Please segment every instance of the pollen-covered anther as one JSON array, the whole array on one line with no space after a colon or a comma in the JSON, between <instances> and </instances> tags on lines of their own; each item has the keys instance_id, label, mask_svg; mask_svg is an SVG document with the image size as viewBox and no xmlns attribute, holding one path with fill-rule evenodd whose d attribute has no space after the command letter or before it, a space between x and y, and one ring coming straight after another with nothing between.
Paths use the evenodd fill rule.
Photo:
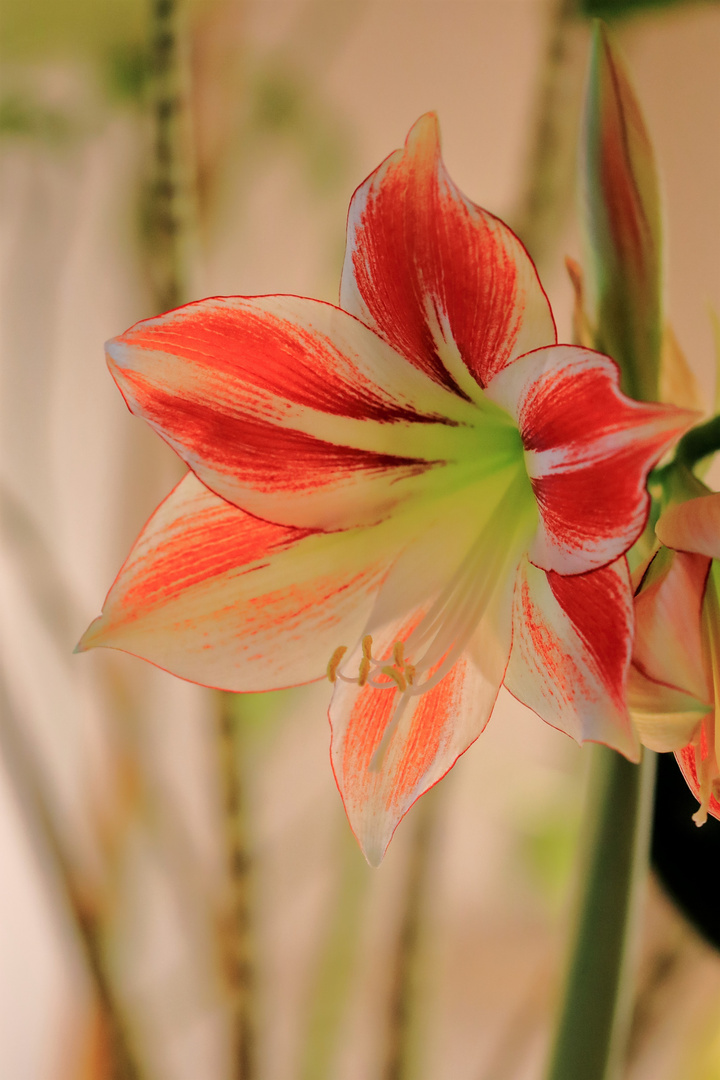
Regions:
<instances>
[{"instance_id":1,"label":"pollen-covered anther","mask_svg":"<svg viewBox=\"0 0 720 1080\"><path fill-rule=\"evenodd\" d=\"M327 665L327 677L331 683L335 683L337 678L339 664L347 651L347 646L339 646L334 651Z\"/></svg>"},{"instance_id":2,"label":"pollen-covered anther","mask_svg":"<svg viewBox=\"0 0 720 1080\"><path fill-rule=\"evenodd\" d=\"M358 679L357 681L359 686L364 686L369 676L371 668L371 661L366 654L365 654L360 662Z\"/></svg>"},{"instance_id":3,"label":"pollen-covered anther","mask_svg":"<svg viewBox=\"0 0 720 1080\"><path fill-rule=\"evenodd\" d=\"M403 672L396 667L388 665L381 668L381 674L385 675L393 680L401 692L404 692L407 688L407 683Z\"/></svg>"},{"instance_id":4,"label":"pollen-covered anther","mask_svg":"<svg viewBox=\"0 0 720 1080\"><path fill-rule=\"evenodd\" d=\"M340 669L340 664L348 648L340 645L333 653L327 666L327 676L332 684L339 679L344 682L355 682L362 687L368 683L377 689L398 689L404 694L414 682L416 673L416 666L406 662L404 658L404 642L398 640L393 646L391 662L384 662L372 656L373 639L371 635L365 635L362 640L362 653L357 676L343 673ZM378 676L383 676L391 681L376 681Z\"/></svg>"}]
</instances>

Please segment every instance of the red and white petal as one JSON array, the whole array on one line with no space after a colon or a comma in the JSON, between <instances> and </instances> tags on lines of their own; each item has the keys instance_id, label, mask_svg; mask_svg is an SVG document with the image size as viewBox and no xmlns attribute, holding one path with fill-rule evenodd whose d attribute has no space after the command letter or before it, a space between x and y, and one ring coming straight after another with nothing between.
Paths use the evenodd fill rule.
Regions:
<instances>
[{"instance_id":1,"label":"red and white petal","mask_svg":"<svg viewBox=\"0 0 720 1080\"><path fill-rule=\"evenodd\" d=\"M107 345L110 368L131 410L146 419L213 491L251 513L282 524L321 529L348 528L381 520L400 502L419 490L433 465L467 457L478 412L424 376L358 320L331 305L298 297L208 299L138 324Z\"/></svg>"},{"instance_id":2,"label":"red and white petal","mask_svg":"<svg viewBox=\"0 0 720 1080\"><path fill-rule=\"evenodd\" d=\"M700 803L700 808L693 818L699 826L705 822L707 813L720 820L720 777L715 748L714 729L716 722L715 717L711 715L703 721L699 733L689 745L676 752L675 757L686 781L691 790Z\"/></svg>"},{"instance_id":3,"label":"red and white petal","mask_svg":"<svg viewBox=\"0 0 720 1080\"><path fill-rule=\"evenodd\" d=\"M713 695L711 680L705 666L702 623L702 608L711 562L706 556L661 549L646 573L642 587L635 600L636 629L633 650L633 662L644 675L660 684L679 689L701 701L711 702Z\"/></svg>"},{"instance_id":4,"label":"red and white petal","mask_svg":"<svg viewBox=\"0 0 720 1080\"><path fill-rule=\"evenodd\" d=\"M714 493L669 506L661 515L656 526L656 534L663 544L677 550L697 553L711 558L720 559L720 494Z\"/></svg>"},{"instance_id":5,"label":"red and white petal","mask_svg":"<svg viewBox=\"0 0 720 1080\"><path fill-rule=\"evenodd\" d=\"M332 760L336 781L352 828L370 865L379 865L398 823L416 800L443 777L459 757L481 733L487 723L503 677L504 663L490 680L465 653L432 689L414 696L402 695L387 678L388 689L337 681L330 708L332 735ZM382 640L377 634L373 642L373 655L391 660L392 644L407 637L424 613L418 609L403 620L387 626ZM356 673L360 655L356 652L342 667L349 674Z\"/></svg>"},{"instance_id":6,"label":"red and white petal","mask_svg":"<svg viewBox=\"0 0 720 1080\"><path fill-rule=\"evenodd\" d=\"M468 200L450 179L441 158L437 117L431 113L421 117L409 133L404 148L392 153L355 192L349 209L346 253L341 286L341 305L378 331L390 344L441 385L471 399L503 367L528 350L554 342L557 338L550 308L531 259L518 239L503 223Z\"/></svg>"},{"instance_id":7,"label":"red and white petal","mask_svg":"<svg viewBox=\"0 0 720 1080\"><path fill-rule=\"evenodd\" d=\"M190 681L234 691L260 691L304 683L324 676L330 656L339 644L353 644L364 626L376 594L399 543L397 526L390 524L371 529L328 534L286 527L256 519L213 494L191 472L180 482L147 523L109 593L101 616L92 623L78 645L79 650L105 645L132 653Z\"/></svg>"},{"instance_id":8,"label":"red and white petal","mask_svg":"<svg viewBox=\"0 0 720 1080\"><path fill-rule=\"evenodd\" d=\"M626 687L631 654L633 622L632 592L627 562L623 559L586 575L565 576L545 571L524 560L518 578L513 616L513 646L504 683L511 693L549 724L564 731L579 742L592 741L609 745L633 760L639 760L639 746L631 724L626 701Z\"/></svg>"},{"instance_id":9,"label":"red and white petal","mask_svg":"<svg viewBox=\"0 0 720 1080\"><path fill-rule=\"evenodd\" d=\"M633 544L645 525L649 508L645 477L666 449L697 419L694 413L667 405L640 403L624 396L619 389L618 368L611 359L581 347L560 345L529 353L498 374L487 387L487 396L508 411L518 424L524 444L526 463L540 511L540 524L529 556L537 566L563 574L578 574L604 566L618 558Z\"/></svg>"},{"instance_id":10,"label":"red and white petal","mask_svg":"<svg viewBox=\"0 0 720 1080\"><path fill-rule=\"evenodd\" d=\"M440 625L433 622L444 583L436 572L428 571L435 590L429 593L422 573L430 546L409 545L382 586L364 633L372 635L372 656L377 660L392 663L394 644L404 642L404 662L417 666L409 693L402 695L385 677L386 689L339 681L331 702L332 758L336 779L353 829L370 863L379 863L398 824L411 805L452 767L455 761L482 732L490 716L506 669L511 646L512 600L519 559L519 532L506 539L504 557L485 572L486 581L466 578L467 560L454 570L451 581L463 587L452 593L452 604L444 604ZM421 598L402 618L392 617L390 600L414 595ZM359 646L343 660L342 671L348 678L357 676L362 652ZM422 661L428 647L435 658L425 671ZM422 631L430 625L439 636L428 639ZM419 572L415 577L407 571L414 565ZM480 572L486 561L480 556ZM443 566L452 569L452 559Z\"/></svg>"}]
</instances>

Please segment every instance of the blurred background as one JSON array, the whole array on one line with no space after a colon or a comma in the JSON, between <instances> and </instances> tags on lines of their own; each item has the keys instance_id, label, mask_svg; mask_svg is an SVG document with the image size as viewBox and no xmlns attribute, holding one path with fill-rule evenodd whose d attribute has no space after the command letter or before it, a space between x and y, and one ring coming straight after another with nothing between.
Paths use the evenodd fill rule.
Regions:
<instances>
[{"instance_id":1,"label":"blurred background","mask_svg":"<svg viewBox=\"0 0 720 1080\"><path fill-rule=\"evenodd\" d=\"M564 956L586 771L583 751L505 696L480 741L402 823L380 870L368 869L348 829L328 764L327 684L234 699L189 685L128 656L102 651L71 655L143 523L183 471L168 448L127 411L103 363L103 341L137 321L192 297L287 292L336 301L349 196L427 109L439 112L448 171L470 198L515 224L538 261L563 340L570 340L571 291L563 256L581 257L574 194L576 144L592 8L612 20L653 136L665 194L667 315L710 402L716 363L710 309L720 307L720 7L714 3L639 4L493 0L6 0L0 11L0 146L2 317L0 332L0 1076L5 1080L530 1080L540 1078ZM682 919L653 880L643 917L639 988L626 1075L634 1080L720 1079L720 958Z\"/></svg>"}]
</instances>

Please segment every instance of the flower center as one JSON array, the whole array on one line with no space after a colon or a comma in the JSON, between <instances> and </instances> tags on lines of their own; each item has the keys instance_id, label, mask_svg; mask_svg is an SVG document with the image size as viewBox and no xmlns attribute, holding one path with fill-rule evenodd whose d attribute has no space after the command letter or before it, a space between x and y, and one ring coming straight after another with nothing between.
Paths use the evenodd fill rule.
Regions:
<instances>
[{"instance_id":1,"label":"flower center","mask_svg":"<svg viewBox=\"0 0 720 1080\"><path fill-rule=\"evenodd\" d=\"M373 759L375 763L381 759L402 714L413 699L430 691L447 675L467 648L484 619L489 616L492 638L502 650L505 646L504 625L509 626L509 612L516 569L537 525L537 507L522 461L506 479L501 496L465 555L433 598L422 597L422 571L418 570L418 602L414 608L418 615L414 627L394 640L391 649L385 642L377 655L373 653L373 636L367 633L361 640L361 655L350 664L344 662L348 647L342 645L333 652L327 667L327 676L332 683L339 681L399 693L397 704Z\"/></svg>"},{"instance_id":2,"label":"flower center","mask_svg":"<svg viewBox=\"0 0 720 1080\"><path fill-rule=\"evenodd\" d=\"M413 685L416 675L416 666L405 661L404 654L405 644L401 639L395 642L392 652L392 663L372 657L372 635L366 635L362 640L362 656L357 677L348 676L339 671L339 666L347 650L347 646L340 646L334 652L328 664L327 676L331 684L339 680L350 683L355 682L360 686L368 684L378 689L399 689L403 694ZM417 692L422 693L427 688L423 686ZM379 676L385 676L385 681L379 681Z\"/></svg>"}]
</instances>

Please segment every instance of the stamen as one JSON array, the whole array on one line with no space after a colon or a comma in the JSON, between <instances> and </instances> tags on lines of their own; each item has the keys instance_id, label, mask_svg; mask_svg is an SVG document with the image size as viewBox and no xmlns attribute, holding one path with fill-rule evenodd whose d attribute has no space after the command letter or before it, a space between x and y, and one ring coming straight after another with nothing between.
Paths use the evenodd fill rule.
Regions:
<instances>
[{"instance_id":1,"label":"stamen","mask_svg":"<svg viewBox=\"0 0 720 1080\"><path fill-rule=\"evenodd\" d=\"M381 673L392 679L396 684L399 690L403 693L407 688L407 684L404 676L402 672L396 668L388 665L381 668Z\"/></svg>"},{"instance_id":2,"label":"stamen","mask_svg":"<svg viewBox=\"0 0 720 1080\"><path fill-rule=\"evenodd\" d=\"M371 668L371 662L367 655L364 655L360 663L358 681L358 685L362 687L367 681ZM363 650L365 647L365 638L363 644Z\"/></svg>"},{"instance_id":3,"label":"stamen","mask_svg":"<svg viewBox=\"0 0 720 1080\"><path fill-rule=\"evenodd\" d=\"M372 661L372 655L371 653L373 640L371 635L365 635L362 640L362 646L363 658Z\"/></svg>"},{"instance_id":4,"label":"stamen","mask_svg":"<svg viewBox=\"0 0 720 1080\"><path fill-rule=\"evenodd\" d=\"M407 680L408 685L412 686L415 678L416 670L415 665L408 663L404 663L404 670L405 676Z\"/></svg>"},{"instance_id":5,"label":"stamen","mask_svg":"<svg viewBox=\"0 0 720 1080\"><path fill-rule=\"evenodd\" d=\"M393 659L396 666L401 669L404 667L404 643L402 640L398 640L393 647Z\"/></svg>"},{"instance_id":6,"label":"stamen","mask_svg":"<svg viewBox=\"0 0 720 1080\"><path fill-rule=\"evenodd\" d=\"M327 665L327 677L331 683L335 683L337 678L339 664L347 651L347 646L340 646L335 649Z\"/></svg>"}]
</instances>

